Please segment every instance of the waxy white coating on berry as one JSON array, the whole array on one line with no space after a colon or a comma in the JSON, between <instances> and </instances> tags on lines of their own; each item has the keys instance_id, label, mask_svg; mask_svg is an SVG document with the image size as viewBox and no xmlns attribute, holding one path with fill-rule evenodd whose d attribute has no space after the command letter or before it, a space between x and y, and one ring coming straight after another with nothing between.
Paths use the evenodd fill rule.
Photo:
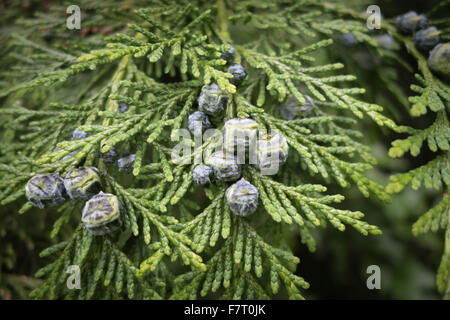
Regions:
<instances>
[{"instance_id":1,"label":"waxy white coating on berry","mask_svg":"<svg viewBox=\"0 0 450 320\"><path fill-rule=\"evenodd\" d=\"M194 112L188 116L188 130L192 133L194 134L197 127L201 127L200 128L199 132L203 132L207 129L211 128L212 126L210 121L207 115L200 111L196 111Z\"/></svg>"},{"instance_id":2,"label":"waxy white coating on berry","mask_svg":"<svg viewBox=\"0 0 450 320\"><path fill-rule=\"evenodd\" d=\"M121 225L121 220L122 204L116 195L100 192L85 203L85 205L82 211L82 221L86 229L94 235L103 235L117 230Z\"/></svg>"},{"instance_id":3,"label":"waxy white coating on berry","mask_svg":"<svg viewBox=\"0 0 450 320\"><path fill-rule=\"evenodd\" d=\"M258 189L243 178L238 181L229 187L226 191L226 200L228 205L230 209L235 215L240 216L247 216L255 212L258 205L259 193Z\"/></svg>"},{"instance_id":4,"label":"waxy white coating on berry","mask_svg":"<svg viewBox=\"0 0 450 320\"><path fill-rule=\"evenodd\" d=\"M222 116L228 101L228 96L226 92L220 89L220 87L215 83L211 83L213 84L203 86L200 94L198 98L198 105L200 111L206 114L215 117Z\"/></svg>"},{"instance_id":5,"label":"waxy white coating on berry","mask_svg":"<svg viewBox=\"0 0 450 320\"><path fill-rule=\"evenodd\" d=\"M315 108L315 104L313 100L307 95L303 95L305 102L301 104L294 95L287 102L280 104L279 110L281 118L285 120L293 120L309 116Z\"/></svg>"},{"instance_id":6,"label":"waxy white coating on berry","mask_svg":"<svg viewBox=\"0 0 450 320\"><path fill-rule=\"evenodd\" d=\"M200 185L204 185L208 183L210 183L210 177L213 173L213 168L209 166L205 165L197 165L193 170L193 179L196 184Z\"/></svg>"},{"instance_id":7,"label":"waxy white coating on berry","mask_svg":"<svg viewBox=\"0 0 450 320\"><path fill-rule=\"evenodd\" d=\"M100 173L97 168L93 167L80 167L68 171L64 178L64 185L67 193L71 199L85 199L90 197L97 193L101 190L101 182Z\"/></svg>"},{"instance_id":8,"label":"waxy white coating on berry","mask_svg":"<svg viewBox=\"0 0 450 320\"><path fill-rule=\"evenodd\" d=\"M63 180L58 173L44 173L40 174L37 174L30 179L27 183L25 187L25 194L27 199L32 205L41 209L47 206L53 206L59 204L65 200L64 195L65 191L64 184Z\"/></svg>"},{"instance_id":9,"label":"waxy white coating on berry","mask_svg":"<svg viewBox=\"0 0 450 320\"><path fill-rule=\"evenodd\" d=\"M205 161L205 163L213 168L216 178L223 181L234 181L240 178L241 172L241 168L239 164L237 164L236 157L232 155L223 153L222 151L218 151L211 154Z\"/></svg>"}]
</instances>

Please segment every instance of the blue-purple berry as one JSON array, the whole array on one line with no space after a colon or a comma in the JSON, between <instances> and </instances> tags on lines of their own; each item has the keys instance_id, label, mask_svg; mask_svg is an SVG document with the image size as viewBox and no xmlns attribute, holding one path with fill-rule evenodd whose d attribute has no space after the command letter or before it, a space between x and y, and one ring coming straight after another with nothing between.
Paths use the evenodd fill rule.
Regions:
<instances>
[{"instance_id":1,"label":"blue-purple berry","mask_svg":"<svg viewBox=\"0 0 450 320\"><path fill-rule=\"evenodd\" d=\"M302 118L310 116L315 108L315 104L313 100L307 95L303 95L305 102L301 104L294 95L286 102L280 104L279 109L281 118L285 120L293 120Z\"/></svg>"},{"instance_id":2,"label":"blue-purple berry","mask_svg":"<svg viewBox=\"0 0 450 320\"><path fill-rule=\"evenodd\" d=\"M221 58L225 60L226 60L227 63L232 63L234 61L235 57L235 51L233 46L231 45L229 45L230 48L226 51L222 53Z\"/></svg>"},{"instance_id":3,"label":"blue-purple berry","mask_svg":"<svg viewBox=\"0 0 450 320\"><path fill-rule=\"evenodd\" d=\"M71 199L84 199L89 198L101 191L101 180L100 173L98 169L94 167L82 167L69 170L63 179L65 188L68 195Z\"/></svg>"},{"instance_id":4,"label":"blue-purple berry","mask_svg":"<svg viewBox=\"0 0 450 320\"><path fill-rule=\"evenodd\" d=\"M240 216L246 217L255 212L258 206L259 192L257 188L246 180L243 178L238 181L229 187L226 191L225 197L228 205L230 209L235 215Z\"/></svg>"},{"instance_id":5,"label":"blue-purple berry","mask_svg":"<svg viewBox=\"0 0 450 320\"><path fill-rule=\"evenodd\" d=\"M193 173L193 180L196 184L200 185L204 185L211 182L210 177L213 173L213 168L209 166L205 165L197 165L193 170L192 175Z\"/></svg>"},{"instance_id":6,"label":"blue-purple berry","mask_svg":"<svg viewBox=\"0 0 450 320\"><path fill-rule=\"evenodd\" d=\"M386 33L386 34L379 35L375 37L376 40L379 46L383 48L391 50L391 49L395 49L397 47L397 43L396 43L394 38L389 34Z\"/></svg>"},{"instance_id":7,"label":"blue-purple berry","mask_svg":"<svg viewBox=\"0 0 450 320\"><path fill-rule=\"evenodd\" d=\"M111 147L107 152L103 153L100 154L100 156L106 164L107 163L113 163L118 154L115 147Z\"/></svg>"},{"instance_id":8,"label":"blue-purple berry","mask_svg":"<svg viewBox=\"0 0 450 320\"><path fill-rule=\"evenodd\" d=\"M127 103L120 103L119 106L119 111L122 113L126 112L128 110L129 106Z\"/></svg>"},{"instance_id":9,"label":"blue-purple berry","mask_svg":"<svg viewBox=\"0 0 450 320\"><path fill-rule=\"evenodd\" d=\"M427 62L430 69L437 74L441 75L447 78L450 78L450 44L448 41L447 43L437 44L431 51Z\"/></svg>"},{"instance_id":10,"label":"blue-purple berry","mask_svg":"<svg viewBox=\"0 0 450 320\"><path fill-rule=\"evenodd\" d=\"M440 40L439 36L440 32L436 27L432 26L425 29L419 31L415 34L413 39L416 47L420 50L423 51L427 51L432 49L438 44Z\"/></svg>"},{"instance_id":11,"label":"blue-purple berry","mask_svg":"<svg viewBox=\"0 0 450 320\"><path fill-rule=\"evenodd\" d=\"M81 219L86 229L87 230L94 235L99 236L112 232L120 228L122 224L121 219L123 208L122 204L116 195L100 192L99 193L86 202L82 212L82 217Z\"/></svg>"},{"instance_id":12,"label":"blue-purple berry","mask_svg":"<svg viewBox=\"0 0 450 320\"><path fill-rule=\"evenodd\" d=\"M428 25L428 19L423 14L419 15L414 11L411 11L397 17L395 21L395 24L399 32L407 35L415 32L424 28Z\"/></svg>"},{"instance_id":13,"label":"blue-purple berry","mask_svg":"<svg viewBox=\"0 0 450 320\"><path fill-rule=\"evenodd\" d=\"M117 160L117 165L120 171L127 172L125 173L130 173L132 170L134 166L134 163L136 158L136 154L130 154L130 155L123 157Z\"/></svg>"},{"instance_id":14,"label":"blue-purple berry","mask_svg":"<svg viewBox=\"0 0 450 320\"><path fill-rule=\"evenodd\" d=\"M238 179L241 175L241 166L237 162L236 156L230 154L226 154L221 151L216 151L209 156L205 161L205 164L213 168L215 177L220 180L225 181L234 181Z\"/></svg>"},{"instance_id":15,"label":"blue-purple berry","mask_svg":"<svg viewBox=\"0 0 450 320\"><path fill-rule=\"evenodd\" d=\"M247 74L244 68L241 64L234 63L227 69L227 73L231 73L233 76L233 78L229 79L230 82L235 85L240 85L243 81L246 78Z\"/></svg>"},{"instance_id":16,"label":"blue-purple berry","mask_svg":"<svg viewBox=\"0 0 450 320\"><path fill-rule=\"evenodd\" d=\"M358 42L357 38L351 33L344 33L346 34L342 34L341 37L343 44L347 47L352 47L359 43Z\"/></svg>"},{"instance_id":17,"label":"blue-purple berry","mask_svg":"<svg viewBox=\"0 0 450 320\"><path fill-rule=\"evenodd\" d=\"M89 136L89 134L87 132L80 130L77 128L72 132L72 139L74 140L78 140L83 139Z\"/></svg>"},{"instance_id":18,"label":"blue-purple berry","mask_svg":"<svg viewBox=\"0 0 450 320\"><path fill-rule=\"evenodd\" d=\"M32 205L41 209L50 206L54 206L64 201L65 189L63 180L58 173L43 173L34 175L27 183L25 187L25 194L27 199Z\"/></svg>"},{"instance_id":19,"label":"blue-purple berry","mask_svg":"<svg viewBox=\"0 0 450 320\"><path fill-rule=\"evenodd\" d=\"M215 83L211 83L213 84L203 86L200 94L198 98L198 102L199 110L204 113L213 117L216 118L223 116L224 111L228 102L228 96L226 92L220 89L220 87Z\"/></svg>"},{"instance_id":20,"label":"blue-purple berry","mask_svg":"<svg viewBox=\"0 0 450 320\"><path fill-rule=\"evenodd\" d=\"M281 134L277 132L273 134L262 137L258 142L257 158L257 162L256 166L263 174L268 175L272 175L278 173L279 166L287 161L288 156L289 148L286 138Z\"/></svg>"},{"instance_id":21,"label":"blue-purple berry","mask_svg":"<svg viewBox=\"0 0 450 320\"><path fill-rule=\"evenodd\" d=\"M197 127L199 127L199 132L203 132L207 129L211 128L212 126L208 116L204 113L200 111L196 111L194 112L188 116L188 128L190 132L194 134Z\"/></svg>"}]
</instances>

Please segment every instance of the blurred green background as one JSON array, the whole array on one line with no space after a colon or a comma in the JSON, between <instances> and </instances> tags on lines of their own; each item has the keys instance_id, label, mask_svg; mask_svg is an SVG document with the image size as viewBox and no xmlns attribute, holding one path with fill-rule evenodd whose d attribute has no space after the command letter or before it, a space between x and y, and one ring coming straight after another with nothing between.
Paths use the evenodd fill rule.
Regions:
<instances>
[{"instance_id":1,"label":"blurred green background","mask_svg":"<svg viewBox=\"0 0 450 320\"><path fill-rule=\"evenodd\" d=\"M303 247L298 247L296 253L301 259L298 273L310 282L311 286L306 296L311 299L441 299L435 287L435 275L441 259L444 237L443 233L430 234L416 238L411 234L411 225L441 198L441 193L422 189L415 191L408 187L403 192L392 197L392 203L388 204L372 199L366 199L355 189L350 189L345 192L346 200L342 203L342 207L363 211L366 215L367 221L380 227L384 235L377 237L361 237L356 231L348 229L342 233L330 227L315 234L318 242L316 253L310 253ZM412 73L392 62L379 57L376 52L368 52L366 47L347 48L341 45L338 51L332 48L328 51L328 55L345 64L348 72L357 76L361 86L367 89L366 100L385 107L385 112L399 124L409 125L418 128L425 128L433 122L434 114L430 113L419 118L413 118L409 115L407 97L412 94L408 86L415 82ZM381 130L369 121L363 121L365 139L378 161L378 166L370 174L376 181L386 184L391 174L408 171L426 163L435 156L426 146L422 148L420 156L414 158L408 155L400 159L390 159L387 154L391 141L405 136L392 133L388 130ZM352 1L364 8L371 4L378 5L384 18L391 19L398 15L411 10L425 14L441 1L386 1ZM368 290L366 284L367 278L371 275L366 272L369 265L379 265L381 272L381 290ZM417 64L402 47L398 54L415 69ZM392 77L398 80L394 81L403 94L391 93L392 83L388 86L385 81ZM373 66L368 67L361 64L360 56L366 59L372 59ZM448 12L442 11L432 18L448 18ZM336 188L329 188L330 192L343 192Z\"/></svg>"}]
</instances>

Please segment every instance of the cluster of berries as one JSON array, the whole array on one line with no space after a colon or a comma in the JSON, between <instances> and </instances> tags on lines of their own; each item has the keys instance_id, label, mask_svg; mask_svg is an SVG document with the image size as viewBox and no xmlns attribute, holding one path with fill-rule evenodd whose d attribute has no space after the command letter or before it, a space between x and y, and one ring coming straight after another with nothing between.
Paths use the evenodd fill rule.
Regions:
<instances>
[{"instance_id":1,"label":"cluster of berries","mask_svg":"<svg viewBox=\"0 0 450 320\"><path fill-rule=\"evenodd\" d=\"M25 189L26 197L32 205L41 209L50 206L55 206L65 201L67 197L71 199L90 199L86 202L82 212L82 220L86 229L95 235L103 235L111 232L117 229L121 226L121 215L123 211L123 207L119 199L115 195L102 192L101 176L99 170L94 167L83 167L69 170L63 179L58 173L43 173L34 175L27 183ZM131 172L136 155L130 154L117 160L117 165L120 170L128 173ZM118 155L114 146L106 153L100 154L105 163L114 163L115 159ZM77 128L72 133L72 140L80 140L88 137L90 134ZM127 103L121 103L119 106L119 112L126 112L129 107ZM78 151L74 151L67 155L63 160L75 155ZM58 146L55 150L61 150Z\"/></svg>"},{"instance_id":2,"label":"cluster of berries","mask_svg":"<svg viewBox=\"0 0 450 320\"><path fill-rule=\"evenodd\" d=\"M242 166L249 157L250 146L256 146L255 158L255 166L261 170L271 167L276 161L276 165L286 162L288 153L288 145L285 138L281 134L267 135L261 139L257 140L258 132L258 123L250 118L234 118L225 122L222 132L223 136L222 150L214 152L205 159L205 164L197 165L193 170L193 181L201 186L211 182L212 176L221 181L232 182L241 179L226 189L226 199L231 211L238 216L247 216L256 211L259 195L258 189L246 180L241 178ZM194 133L199 126L204 130L212 127L210 118L217 120L222 119L228 102L228 95L215 84L203 86L198 99L199 110L191 114L188 119L188 129ZM234 75L230 82L236 85L241 84L247 74L242 65L234 63L228 67L227 72ZM233 62L235 55L234 49L231 45L229 51L222 53L222 58L229 64Z\"/></svg>"},{"instance_id":3,"label":"cluster of berries","mask_svg":"<svg viewBox=\"0 0 450 320\"><path fill-rule=\"evenodd\" d=\"M413 11L412 11L396 17L395 24L399 32L406 35L414 34L413 39L417 49L424 52L429 51L428 64L432 71L447 78L450 74L450 43L439 43L440 39L440 32L435 26L429 26L428 20L424 14L419 15Z\"/></svg>"},{"instance_id":4,"label":"cluster of berries","mask_svg":"<svg viewBox=\"0 0 450 320\"><path fill-rule=\"evenodd\" d=\"M42 209L49 206L55 206L65 201L67 197L71 199L89 199L85 204L82 213L82 221L86 229L95 235L103 235L116 230L121 226L121 216L123 208L119 199L115 195L102 192L102 184L100 172L96 167L80 167L68 171L63 178L57 173L42 173L34 175L27 183L25 187L25 192L27 200L34 206Z\"/></svg>"},{"instance_id":5,"label":"cluster of berries","mask_svg":"<svg viewBox=\"0 0 450 320\"><path fill-rule=\"evenodd\" d=\"M202 130L205 130L212 127L212 126L209 116L213 120L218 120L222 119L229 99L228 95L225 90L221 90L217 83L213 83L209 85L204 85L198 98L198 105L199 111L196 111L189 116L188 121L188 128L193 134L196 127L201 126ZM246 77L247 73L242 65L237 63L233 63L235 56L234 48L230 45L230 49L222 54L222 59L226 60L228 65L227 72L233 75L233 78L229 79L230 82L236 86L240 85Z\"/></svg>"},{"instance_id":6,"label":"cluster of berries","mask_svg":"<svg viewBox=\"0 0 450 320\"><path fill-rule=\"evenodd\" d=\"M393 49L397 46L396 45L394 38L388 33L378 35L374 37L380 47L387 49ZM343 33L345 34L341 34L341 40L343 44L347 47L353 47L357 45L358 41L356 37L351 33Z\"/></svg>"},{"instance_id":7,"label":"cluster of berries","mask_svg":"<svg viewBox=\"0 0 450 320\"><path fill-rule=\"evenodd\" d=\"M193 179L198 185L203 185L211 182L211 175L220 181L231 182L241 179L232 185L226 191L226 197L227 203L233 213L239 216L247 216L251 214L256 210L259 197L259 193L256 187L243 178L241 178L242 165L248 160L252 142L256 145L256 157L255 166L262 171L275 166L276 168L287 160L288 152L288 145L284 136L278 133L271 135L266 135L257 141L258 129L258 125L254 120L247 118L234 118L225 122L223 130L223 149L215 152L208 156L205 160L205 164L197 165L193 170Z\"/></svg>"},{"instance_id":8,"label":"cluster of berries","mask_svg":"<svg viewBox=\"0 0 450 320\"><path fill-rule=\"evenodd\" d=\"M113 147L105 153L100 154L100 158L101 157L105 163L112 163L116 162L116 164L119 170L128 173L132 171L136 157L136 154L128 154L116 160L118 154L115 147ZM90 134L77 128L72 132L72 139L75 140L86 139ZM124 112L128 110L128 104L122 103L119 106L120 112ZM79 151L73 151L67 156L62 159L65 160L70 157L76 154ZM58 147L53 150L62 150Z\"/></svg>"}]
</instances>

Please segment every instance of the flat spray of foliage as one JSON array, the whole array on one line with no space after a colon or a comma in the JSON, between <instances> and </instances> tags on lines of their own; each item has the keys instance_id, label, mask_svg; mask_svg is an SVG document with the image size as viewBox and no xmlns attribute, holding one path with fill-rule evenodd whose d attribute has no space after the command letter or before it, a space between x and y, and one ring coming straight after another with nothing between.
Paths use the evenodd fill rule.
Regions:
<instances>
[{"instance_id":1,"label":"flat spray of foliage","mask_svg":"<svg viewBox=\"0 0 450 320\"><path fill-rule=\"evenodd\" d=\"M281 293L293 299L301 299L309 283L295 272L300 261L292 252L292 236L299 234L304 245L314 252L315 244L311 231L329 224L342 232L349 226L364 235L380 235L381 231L363 220L363 213L336 206L343 200L343 195L327 193L327 185L336 184L341 187L356 186L363 195L390 201L389 192L399 191L407 185L441 188L449 183L448 153L449 127L446 111L450 100L448 87L430 73L423 56L414 50L410 40L396 34L392 27L386 27L409 48L419 64L418 84L411 87L418 95L410 98L413 115L421 115L429 109L436 113L436 123L424 130L400 127L382 113L382 107L363 100L364 89L355 86L355 76L340 73L342 63L319 64L316 58L325 47L333 46L331 35L338 32L354 33L360 41L376 47L361 15L341 7L338 1L206 1L73 1L36 12L33 18L22 18L1 34L2 47L0 94L1 99L0 200L2 205L21 203L20 215L32 208L24 197L24 185L36 173L57 171L61 174L79 166L96 166L102 173L105 191L117 195L125 206L123 231L103 236L92 236L79 220L83 201L68 201L56 209L58 216L49 233L56 243L40 253L49 263L35 274L45 280L32 293L33 298L72 298L196 299L201 297L237 299L270 299ZM264 176L250 166L244 167L243 176L259 189L260 199L257 212L248 218L237 217L230 212L223 196L228 184L217 182L203 188L192 183L192 165L171 162L171 150L177 143L172 130L186 127L186 116L195 110L201 86L214 81L230 95L226 117L249 117L257 121L261 128L280 131L288 140L290 150L289 161L276 176ZM407 139L394 142L390 154L397 157L408 151L417 156L423 140L440 155L423 167L395 176L387 190L365 175L376 163L368 147L360 142L363 134L353 127L364 117L392 130L411 134ZM448 195L414 225L414 233L446 228L446 247L438 278L439 290L448 295L448 278L450 253L449 206ZM303 102L303 94L311 95L317 107L312 117L288 121L280 119L278 105L293 96ZM239 88L232 85L221 55L230 44L236 49L237 61L245 66L249 76ZM114 165L106 164L100 155L115 147L120 154L137 153L131 174L120 173ZM76 39L66 27L65 8L73 3L83 8L82 26L91 31ZM68 290L66 268L78 264L81 269L81 290ZM86 139L71 140L70 136L75 127L90 133ZM119 112L121 102L131 106L127 112ZM201 152L212 146L208 139L201 147ZM14 7L3 14L14 16Z\"/></svg>"}]
</instances>

